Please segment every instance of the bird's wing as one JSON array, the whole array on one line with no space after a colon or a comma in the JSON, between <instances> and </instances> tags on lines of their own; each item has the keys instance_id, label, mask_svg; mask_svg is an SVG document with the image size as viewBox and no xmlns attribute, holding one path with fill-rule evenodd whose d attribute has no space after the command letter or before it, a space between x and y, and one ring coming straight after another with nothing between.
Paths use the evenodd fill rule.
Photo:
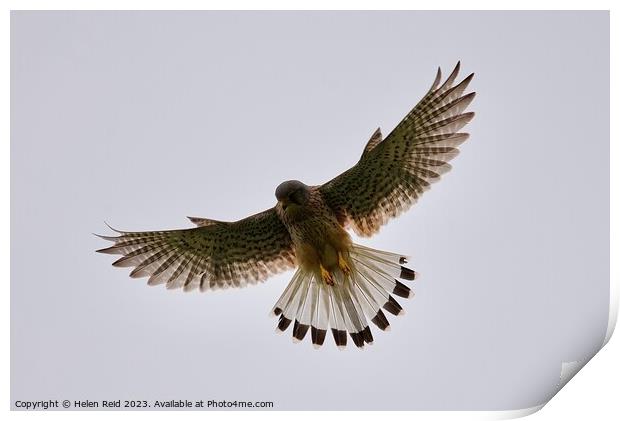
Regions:
<instances>
[{"instance_id":1,"label":"bird's wing","mask_svg":"<svg viewBox=\"0 0 620 421\"><path fill-rule=\"evenodd\" d=\"M167 288L177 288L182 287L187 291L198 287L203 290L233 286L238 287L264 280L271 275L296 266L296 261L289 233L276 214L275 209L270 209L235 222L226 222L197 218L189 218L199 226L191 229L145 232L132 232L116 231L121 235L114 237L100 237L115 242L113 246L98 251L103 253L124 255L120 259L114 262L113 266L134 267L130 277L149 277L148 284L153 285L166 283Z\"/></svg>"},{"instance_id":2,"label":"bird's wing","mask_svg":"<svg viewBox=\"0 0 620 421\"><path fill-rule=\"evenodd\" d=\"M328 205L339 215L339 219L361 236L369 236L377 232L382 225L410 207L430 185L451 168L448 162L458 154L458 146L468 138L468 134L457 132L474 117L474 112L463 112L473 99L476 93L463 94L474 75L472 74L454 86L460 66L460 62L444 83L440 85L442 71L438 70L436 79L428 92L383 141L379 129L369 140L359 161L356 165L318 188Z\"/></svg>"}]
</instances>

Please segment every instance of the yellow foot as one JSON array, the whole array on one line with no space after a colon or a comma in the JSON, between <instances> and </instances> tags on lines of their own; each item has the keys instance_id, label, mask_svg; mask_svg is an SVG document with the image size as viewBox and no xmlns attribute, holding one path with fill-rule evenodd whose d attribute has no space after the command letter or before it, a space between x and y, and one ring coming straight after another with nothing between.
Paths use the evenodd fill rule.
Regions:
<instances>
[{"instance_id":1,"label":"yellow foot","mask_svg":"<svg viewBox=\"0 0 620 421\"><path fill-rule=\"evenodd\" d=\"M334 280L332 274L321 265L320 266L321 276L324 282L328 285L333 286L334 284Z\"/></svg>"},{"instance_id":2,"label":"yellow foot","mask_svg":"<svg viewBox=\"0 0 620 421\"><path fill-rule=\"evenodd\" d=\"M351 269L347 262L343 257L341 253L339 251L338 255L339 263L340 270L341 269L345 276L346 276L350 275L351 271Z\"/></svg>"}]
</instances>

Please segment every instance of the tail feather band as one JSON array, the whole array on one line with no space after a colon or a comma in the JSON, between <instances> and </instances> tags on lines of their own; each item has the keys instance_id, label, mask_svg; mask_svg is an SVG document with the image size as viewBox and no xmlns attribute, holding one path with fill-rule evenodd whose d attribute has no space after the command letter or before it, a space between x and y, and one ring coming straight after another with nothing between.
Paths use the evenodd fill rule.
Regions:
<instances>
[{"instance_id":1,"label":"tail feather band","mask_svg":"<svg viewBox=\"0 0 620 421\"><path fill-rule=\"evenodd\" d=\"M354 244L349 252L350 273L346 274L339 270L334 271L334 285L328 285L315 273L300 267L295 274L273 309L273 314L279 317L277 330L283 332L293 323L292 333L294 341L303 341L309 330L312 343L317 348L322 346L329 329L339 349L347 346L347 333L359 349L374 341L367 319L384 331L389 330L390 324L382 310L398 316L405 311L392 295L405 298L413 297L411 289L397 279L412 280L417 278L416 272L401 265L407 262L407 257L399 254L377 250Z\"/></svg>"}]
</instances>

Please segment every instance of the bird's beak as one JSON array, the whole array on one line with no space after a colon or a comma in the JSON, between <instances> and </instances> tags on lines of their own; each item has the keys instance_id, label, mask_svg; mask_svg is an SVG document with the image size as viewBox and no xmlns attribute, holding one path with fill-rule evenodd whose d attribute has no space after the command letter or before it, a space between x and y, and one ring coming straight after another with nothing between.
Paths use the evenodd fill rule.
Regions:
<instances>
[{"instance_id":1,"label":"bird's beak","mask_svg":"<svg viewBox=\"0 0 620 421\"><path fill-rule=\"evenodd\" d=\"M286 210L289 205L289 200L287 199L283 199L279 201L283 210L286 211Z\"/></svg>"}]
</instances>

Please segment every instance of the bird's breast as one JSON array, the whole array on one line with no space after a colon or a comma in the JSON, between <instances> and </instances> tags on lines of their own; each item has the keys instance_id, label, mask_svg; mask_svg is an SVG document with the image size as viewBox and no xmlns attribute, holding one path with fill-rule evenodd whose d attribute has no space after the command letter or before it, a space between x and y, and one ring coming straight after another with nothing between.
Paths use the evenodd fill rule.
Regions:
<instances>
[{"instance_id":1,"label":"bird's breast","mask_svg":"<svg viewBox=\"0 0 620 421\"><path fill-rule=\"evenodd\" d=\"M320 264L329 269L337 267L338 261L338 252L348 252L351 244L351 240L349 235L337 221L336 218L324 217L306 218L293 224L289 228L294 245L298 262L307 268L313 270L317 269Z\"/></svg>"}]
</instances>

